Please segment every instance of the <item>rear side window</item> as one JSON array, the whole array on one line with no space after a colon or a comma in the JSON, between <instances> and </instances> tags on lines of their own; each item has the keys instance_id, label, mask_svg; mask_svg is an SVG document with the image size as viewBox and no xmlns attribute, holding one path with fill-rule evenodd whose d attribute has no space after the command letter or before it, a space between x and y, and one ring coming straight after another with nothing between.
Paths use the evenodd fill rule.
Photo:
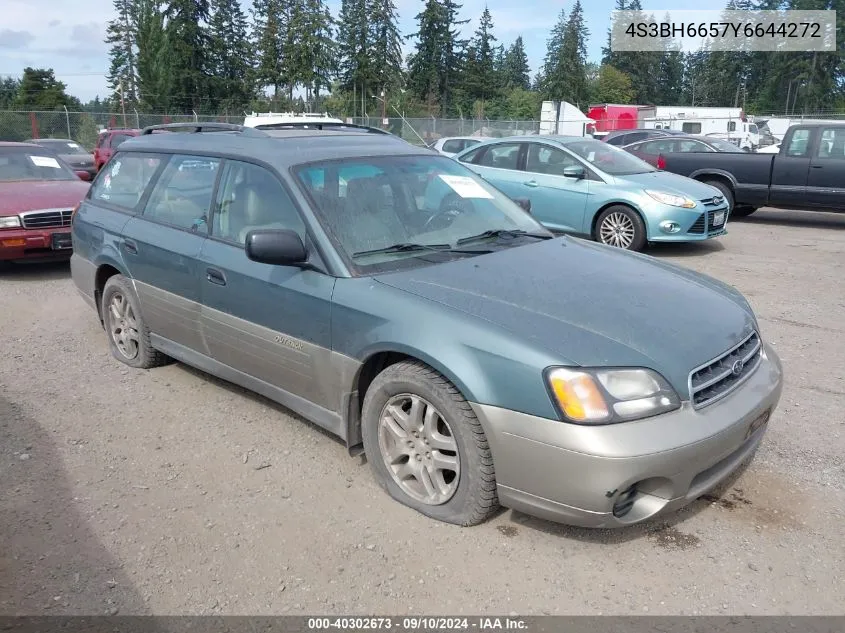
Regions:
<instances>
[{"instance_id":1,"label":"rear side window","mask_svg":"<svg viewBox=\"0 0 845 633\"><path fill-rule=\"evenodd\" d=\"M606 141L609 144L617 146L622 146L634 142L639 139L630 138L632 139L628 140L631 135L625 134L621 134L611 138Z\"/></svg>"},{"instance_id":2,"label":"rear side window","mask_svg":"<svg viewBox=\"0 0 845 633\"><path fill-rule=\"evenodd\" d=\"M161 157L153 154L117 154L109 163L93 184L91 190L91 199L100 201L128 209L135 209L162 161Z\"/></svg>"},{"instance_id":3,"label":"rear side window","mask_svg":"<svg viewBox=\"0 0 845 633\"><path fill-rule=\"evenodd\" d=\"M828 158L840 160L845 160L845 128L833 128L823 130L821 141L818 148L817 155L820 158Z\"/></svg>"},{"instance_id":4,"label":"rear side window","mask_svg":"<svg viewBox=\"0 0 845 633\"><path fill-rule=\"evenodd\" d=\"M131 136L124 134L115 134L110 137L111 142L110 145L113 149L117 147Z\"/></svg>"},{"instance_id":5,"label":"rear side window","mask_svg":"<svg viewBox=\"0 0 845 633\"><path fill-rule=\"evenodd\" d=\"M445 142L443 146L443 152L455 153L459 152L465 148L465 144L463 140L459 139L452 139Z\"/></svg>"},{"instance_id":6,"label":"rear side window","mask_svg":"<svg viewBox=\"0 0 845 633\"><path fill-rule=\"evenodd\" d=\"M172 157L157 182L143 212L144 218L200 233L207 233L208 214L219 169L220 160L194 156L177 155Z\"/></svg>"},{"instance_id":7,"label":"rear side window","mask_svg":"<svg viewBox=\"0 0 845 633\"><path fill-rule=\"evenodd\" d=\"M702 129L701 123L693 122L684 122L682 125L682 132L689 134L700 134Z\"/></svg>"}]
</instances>

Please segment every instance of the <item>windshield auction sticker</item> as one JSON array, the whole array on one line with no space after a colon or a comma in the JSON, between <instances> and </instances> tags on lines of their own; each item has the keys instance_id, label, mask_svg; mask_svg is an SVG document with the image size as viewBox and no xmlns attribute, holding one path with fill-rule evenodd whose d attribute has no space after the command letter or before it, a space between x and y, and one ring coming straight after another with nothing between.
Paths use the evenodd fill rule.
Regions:
<instances>
[{"instance_id":1,"label":"windshield auction sticker","mask_svg":"<svg viewBox=\"0 0 845 633\"><path fill-rule=\"evenodd\" d=\"M656 12L627 10L611 12L611 52L663 52L730 51L739 52L762 51L773 52L836 51L836 10L755 11L709 10L669 10Z\"/></svg>"},{"instance_id":2,"label":"windshield auction sticker","mask_svg":"<svg viewBox=\"0 0 845 633\"><path fill-rule=\"evenodd\" d=\"M474 198L493 199L493 195L488 192L477 182L470 177L466 176L444 175L438 176L457 193L461 198Z\"/></svg>"}]
</instances>

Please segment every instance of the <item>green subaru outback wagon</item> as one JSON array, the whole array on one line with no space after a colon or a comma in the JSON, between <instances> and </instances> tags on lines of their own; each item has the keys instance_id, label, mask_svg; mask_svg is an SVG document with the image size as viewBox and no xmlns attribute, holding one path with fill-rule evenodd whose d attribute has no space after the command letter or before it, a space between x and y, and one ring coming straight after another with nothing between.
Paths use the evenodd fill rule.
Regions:
<instances>
[{"instance_id":1,"label":"green subaru outback wagon","mask_svg":"<svg viewBox=\"0 0 845 633\"><path fill-rule=\"evenodd\" d=\"M365 452L376 479L394 499L432 518L463 525L478 524L503 506L560 522L592 527L621 527L672 511L706 493L749 460L760 443L782 390L782 368L743 295L724 283L653 258L569 237L554 237L531 216L529 203L512 200L458 162L377 131L345 125L296 130L287 125L253 129L218 124L154 127L123 143L96 178L72 220L72 280L103 324L113 356L131 367L150 368L174 359L271 398L345 440L351 454Z\"/></svg>"}]
</instances>

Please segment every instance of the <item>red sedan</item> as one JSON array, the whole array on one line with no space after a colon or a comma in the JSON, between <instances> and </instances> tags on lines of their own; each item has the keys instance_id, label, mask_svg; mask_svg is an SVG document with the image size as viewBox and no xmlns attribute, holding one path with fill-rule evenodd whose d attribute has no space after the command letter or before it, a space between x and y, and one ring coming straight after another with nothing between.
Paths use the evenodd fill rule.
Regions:
<instances>
[{"instance_id":1,"label":"red sedan","mask_svg":"<svg viewBox=\"0 0 845 633\"><path fill-rule=\"evenodd\" d=\"M86 194L90 185L84 181L51 151L33 144L0 142L0 262L32 260L46 261L69 258L72 248L70 228L73 210Z\"/></svg>"}]
</instances>

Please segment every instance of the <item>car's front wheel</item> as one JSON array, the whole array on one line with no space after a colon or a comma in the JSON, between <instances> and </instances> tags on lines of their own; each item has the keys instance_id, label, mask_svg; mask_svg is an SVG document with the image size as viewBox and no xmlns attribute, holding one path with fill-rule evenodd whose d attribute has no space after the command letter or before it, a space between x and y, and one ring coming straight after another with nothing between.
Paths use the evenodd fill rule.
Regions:
<instances>
[{"instance_id":1,"label":"car's front wheel","mask_svg":"<svg viewBox=\"0 0 845 633\"><path fill-rule=\"evenodd\" d=\"M607 245L635 251L640 251L645 248L647 241L647 233L645 225L638 213L631 208L623 205L614 205L604 210L597 219L594 238L598 241Z\"/></svg>"},{"instance_id":2,"label":"car's front wheel","mask_svg":"<svg viewBox=\"0 0 845 633\"><path fill-rule=\"evenodd\" d=\"M469 404L453 384L436 371L421 362L407 361L389 366L372 381L364 399L362 414L362 434L365 451L377 481L395 499L427 516L446 522L466 526L482 523L498 509L495 475L491 451L480 423Z\"/></svg>"}]
</instances>

